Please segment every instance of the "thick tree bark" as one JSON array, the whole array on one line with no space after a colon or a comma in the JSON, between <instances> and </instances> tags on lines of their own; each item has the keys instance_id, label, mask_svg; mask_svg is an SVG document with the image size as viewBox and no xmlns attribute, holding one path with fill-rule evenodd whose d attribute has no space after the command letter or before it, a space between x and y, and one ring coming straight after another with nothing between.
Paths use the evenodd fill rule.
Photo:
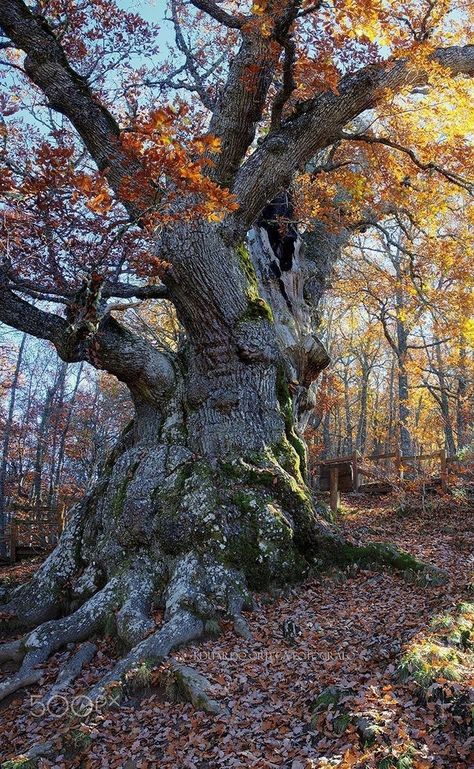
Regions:
<instances>
[{"instance_id":1,"label":"thick tree bark","mask_svg":"<svg viewBox=\"0 0 474 769\"><path fill-rule=\"evenodd\" d=\"M305 481L305 451L298 428L303 429L314 401L314 380L327 363L327 354L314 332L318 297L323 289L331 256L318 246L319 259L306 259L298 242L292 268L275 281L269 240L259 227L251 233L252 256L243 240L267 202L289 186L294 175L322 149L336 142L347 122L375 104L388 89L426 81L425 73L404 60L371 66L345 76L337 87L299 105L286 120L272 120L271 131L245 159L263 112L271 79L268 41L283 47L299 4L284 5L269 39L251 30L239 16L230 16L211 1L194 3L242 32L242 46L230 65L228 80L211 119L211 128L222 141L222 152L209 172L218 182L231 186L240 208L220 225L183 219L159 234L158 255L172 266L166 274L166 291L186 332L186 343L175 353L164 354L106 314L91 323L47 313L18 298L19 285L6 268L0 272L0 320L18 329L49 340L65 362L85 360L112 373L128 386L135 406L135 418L116 446L96 486L75 508L57 548L32 580L14 594L7 610L38 628L22 640L23 665L17 675L0 685L0 698L37 677L39 668L60 645L84 639L112 622L119 637L131 650L94 691L94 696L144 659L159 660L176 646L204 634L208 622L224 613L235 618L238 632L245 632L239 612L249 599L248 588L301 577L318 564L354 558L354 547L343 547L336 533L315 508ZM118 124L81 76L71 68L62 47L44 18L32 13L22 0L0 0L0 25L11 41L25 53L25 73L46 96L51 107L69 118L91 156L133 219L156 201L156 188L143 184L132 204L123 194L123 182L141 170L141 160L123 153ZM455 73L474 73L473 48L440 50L433 54ZM365 556L397 563L395 552L369 547ZM154 603L165 607L164 625L156 630L151 617ZM334 237L320 232L335 254L339 246ZM242 72L250 63L256 77L242 82ZM179 201L185 214L189 200Z\"/></svg>"},{"instance_id":2,"label":"thick tree bark","mask_svg":"<svg viewBox=\"0 0 474 769\"><path fill-rule=\"evenodd\" d=\"M18 589L7 609L28 624L40 624L41 654L37 655L37 635L28 636L22 672L0 694L6 694L31 676L32 666L41 664L49 653L74 635L88 636L106 622L114 621L117 634L133 651L116 673L119 678L134 662L143 642L159 657L178 643L203 633L207 622L227 612L242 632L241 608L249 601L248 589L298 579L323 560L337 558L340 538L314 506L306 481L306 451L296 423L304 420L314 379L328 361L324 348L310 330L310 309L302 295L307 272L304 254L297 254L293 276L286 276L288 305L268 266L274 256L262 229L252 233L253 254L244 243L226 244L217 225L188 223L165 232L158 248L174 266L167 279L168 289L187 333L186 343L167 361L173 373L173 386L156 395L167 381L165 365L148 366L150 351L125 337L112 354L106 340L110 323L118 341L121 337L112 320L105 320L83 344L94 353L90 360L110 363L130 387L137 415L121 438L94 490L74 509L58 547L27 586ZM165 625L152 636L151 610L154 603L165 606ZM73 349L68 328L52 336L60 352ZM131 356L127 375L121 353ZM146 351L140 364L136 349Z\"/></svg>"}]
</instances>

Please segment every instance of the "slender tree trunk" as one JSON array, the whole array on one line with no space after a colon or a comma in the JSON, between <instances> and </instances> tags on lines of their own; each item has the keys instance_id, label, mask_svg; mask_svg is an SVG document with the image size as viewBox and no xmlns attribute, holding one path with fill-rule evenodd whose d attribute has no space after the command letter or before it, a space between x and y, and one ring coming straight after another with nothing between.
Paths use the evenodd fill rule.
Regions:
<instances>
[{"instance_id":1,"label":"slender tree trunk","mask_svg":"<svg viewBox=\"0 0 474 769\"><path fill-rule=\"evenodd\" d=\"M83 363L81 363L78 369L73 389L71 394L62 426L54 476L52 480L49 505L53 517L57 518L58 493L60 488L61 478L65 454L66 441L69 429L71 423L72 415L81 378L83 369Z\"/></svg>"},{"instance_id":2,"label":"slender tree trunk","mask_svg":"<svg viewBox=\"0 0 474 769\"><path fill-rule=\"evenodd\" d=\"M448 390L446 382L443 357L442 356L441 345L439 341L435 348L437 377L439 384L439 390L440 400L439 400L446 446L448 456L455 456L456 452L456 447L451 418L450 407L448 395Z\"/></svg>"},{"instance_id":3,"label":"slender tree trunk","mask_svg":"<svg viewBox=\"0 0 474 769\"><path fill-rule=\"evenodd\" d=\"M403 456L407 456L411 454L412 446L411 434L409 429L408 422L410 414L409 401L409 393L408 378L403 357L399 362L398 375L398 402L399 422L400 444L400 449Z\"/></svg>"},{"instance_id":4,"label":"slender tree trunk","mask_svg":"<svg viewBox=\"0 0 474 769\"><path fill-rule=\"evenodd\" d=\"M362 371L360 393L359 397L360 409L357 432L357 440L356 442L357 448L362 454L365 452L367 441L367 420L368 398L368 383L369 371L367 367L363 367Z\"/></svg>"},{"instance_id":5,"label":"slender tree trunk","mask_svg":"<svg viewBox=\"0 0 474 769\"><path fill-rule=\"evenodd\" d=\"M351 409L349 389L349 372L347 367L344 376L344 408L346 432L346 444L345 449L348 453L352 453L353 449L353 432L351 416Z\"/></svg>"},{"instance_id":6,"label":"slender tree trunk","mask_svg":"<svg viewBox=\"0 0 474 769\"><path fill-rule=\"evenodd\" d=\"M0 554L5 556L6 550L5 534L6 520L6 483L11 435L13 424L17 390L26 341L26 334L24 334L21 339L10 392L10 400L7 418L4 429L2 448L2 455L0 467Z\"/></svg>"},{"instance_id":7,"label":"slender tree trunk","mask_svg":"<svg viewBox=\"0 0 474 769\"><path fill-rule=\"evenodd\" d=\"M463 338L460 344L459 360L458 367L459 371L458 376L456 400L456 421L457 441L459 449L463 449L467 444L466 396L468 383L466 368L467 357L465 341Z\"/></svg>"},{"instance_id":8,"label":"slender tree trunk","mask_svg":"<svg viewBox=\"0 0 474 769\"><path fill-rule=\"evenodd\" d=\"M396 321L396 346L398 397L398 423L400 450L403 457L412 454L412 441L409 424L410 413L409 396L409 387L407 367L408 349L408 338L409 332L405 321L406 305L406 298L403 286L402 251L397 247L396 252L391 254L391 260L396 272L397 284L395 291ZM403 239L400 231L399 236L399 242Z\"/></svg>"},{"instance_id":9,"label":"slender tree trunk","mask_svg":"<svg viewBox=\"0 0 474 769\"><path fill-rule=\"evenodd\" d=\"M41 517L43 479L43 472L48 433L55 393L56 385L54 384L47 390L38 427L35 457L33 471L33 482L31 492L31 499L34 510L34 518L38 521Z\"/></svg>"},{"instance_id":10,"label":"slender tree trunk","mask_svg":"<svg viewBox=\"0 0 474 769\"><path fill-rule=\"evenodd\" d=\"M48 490L47 501L47 516L51 518L52 512L55 479L57 474L58 452L58 440L60 443L64 428L59 424L63 418L65 387L66 382L67 364L62 362L60 366L58 375L53 413L53 423L51 447L49 454L50 458L49 467Z\"/></svg>"},{"instance_id":11,"label":"slender tree trunk","mask_svg":"<svg viewBox=\"0 0 474 769\"><path fill-rule=\"evenodd\" d=\"M388 391L388 415L387 438L385 446L385 453L390 453L390 451L394 449L395 435L394 437L395 409L395 359L393 358L391 362Z\"/></svg>"},{"instance_id":12,"label":"slender tree trunk","mask_svg":"<svg viewBox=\"0 0 474 769\"><path fill-rule=\"evenodd\" d=\"M383 453L382 447L381 428L381 421L379 416L380 408L381 384L379 375L377 377L375 383L375 400L372 415L372 453L376 454Z\"/></svg>"}]
</instances>

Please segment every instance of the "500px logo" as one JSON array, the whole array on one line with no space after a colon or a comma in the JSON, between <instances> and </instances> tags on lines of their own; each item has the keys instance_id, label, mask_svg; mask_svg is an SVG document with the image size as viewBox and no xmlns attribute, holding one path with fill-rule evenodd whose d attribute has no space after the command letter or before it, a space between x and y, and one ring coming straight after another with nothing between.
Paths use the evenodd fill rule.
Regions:
<instances>
[{"instance_id":1,"label":"500px logo","mask_svg":"<svg viewBox=\"0 0 474 769\"><path fill-rule=\"evenodd\" d=\"M112 695L107 696L101 695L93 700L85 695L80 695L70 698L61 694L54 694L45 699L40 695L30 695L30 705L33 717L38 718L44 717L46 714L54 718L62 718L68 714L78 717L82 717L89 716L92 712L99 713L104 709L119 705L119 695Z\"/></svg>"}]
</instances>

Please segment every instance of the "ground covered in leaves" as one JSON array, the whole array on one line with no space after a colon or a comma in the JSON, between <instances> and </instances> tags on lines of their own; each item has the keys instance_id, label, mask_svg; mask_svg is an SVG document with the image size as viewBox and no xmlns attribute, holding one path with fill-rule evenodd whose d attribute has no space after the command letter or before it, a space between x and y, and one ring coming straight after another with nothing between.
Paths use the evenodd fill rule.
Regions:
<instances>
[{"instance_id":1,"label":"ground covered in leaves","mask_svg":"<svg viewBox=\"0 0 474 769\"><path fill-rule=\"evenodd\" d=\"M131 680L129 698L110 711L93 713L85 720L74 718L72 699L110 669L118 653L111 638L98 643L99 651L63 700L58 700L44 713L38 703L73 650L64 650L54 656L40 685L12 696L1 705L0 754L8 769L36 766L42 769L147 769L173 767L199 769L242 767L301 769L335 767L387 769L471 769L474 765L474 673L473 512L448 500L431 502L427 509L402 513L395 498L375 499L345 496L339 521L348 537L357 542L388 540L449 572L448 585L427 587L418 583L413 575L354 567L315 578L282 594L256 596L259 609L248 617L254 639L249 641L235 635L230 625L223 625L222 635L179 652L176 657L205 675L212 684L210 695L223 709L219 715L208 714L176 699L177 687L166 687L166 670L141 671L138 683L147 685L144 691L135 690ZM53 740L54 753L32 764L16 762L31 746ZM27 568L21 574L8 570L10 580L27 576Z\"/></svg>"}]
</instances>

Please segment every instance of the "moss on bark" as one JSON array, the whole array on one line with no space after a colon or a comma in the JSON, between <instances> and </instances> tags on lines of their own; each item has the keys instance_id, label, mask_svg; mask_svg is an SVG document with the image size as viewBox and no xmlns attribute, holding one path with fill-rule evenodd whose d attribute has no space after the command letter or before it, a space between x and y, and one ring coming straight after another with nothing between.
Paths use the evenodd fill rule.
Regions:
<instances>
[{"instance_id":1,"label":"moss on bark","mask_svg":"<svg viewBox=\"0 0 474 769\"><path fill-rule=\"evenodd\" d=\"M245 276L247 283L246 293L247 303L247 307L243 314L238 318L238 323L249 322L257 320L266 320L273 323L273 313L269 304L260 296L257 278L250 254L245 244L242 243L237 246L236 251L241 269Z\"/></svg>"},{"instance_id":2,"label":"moss on bark","mask_svg":"<svg viewBox=\"0 0 474 769\"><path fill-rule=\"evenodd\" d=\"M287 381L286 373L282 364L277 369L276 389L277 387L277 396L281 412L284 418L286 439L296 453L299 459L299 472L303 480L307 478L307 454L305 442L297 435L294 423L293 404Z\"/></svg>"}]
</instances>

